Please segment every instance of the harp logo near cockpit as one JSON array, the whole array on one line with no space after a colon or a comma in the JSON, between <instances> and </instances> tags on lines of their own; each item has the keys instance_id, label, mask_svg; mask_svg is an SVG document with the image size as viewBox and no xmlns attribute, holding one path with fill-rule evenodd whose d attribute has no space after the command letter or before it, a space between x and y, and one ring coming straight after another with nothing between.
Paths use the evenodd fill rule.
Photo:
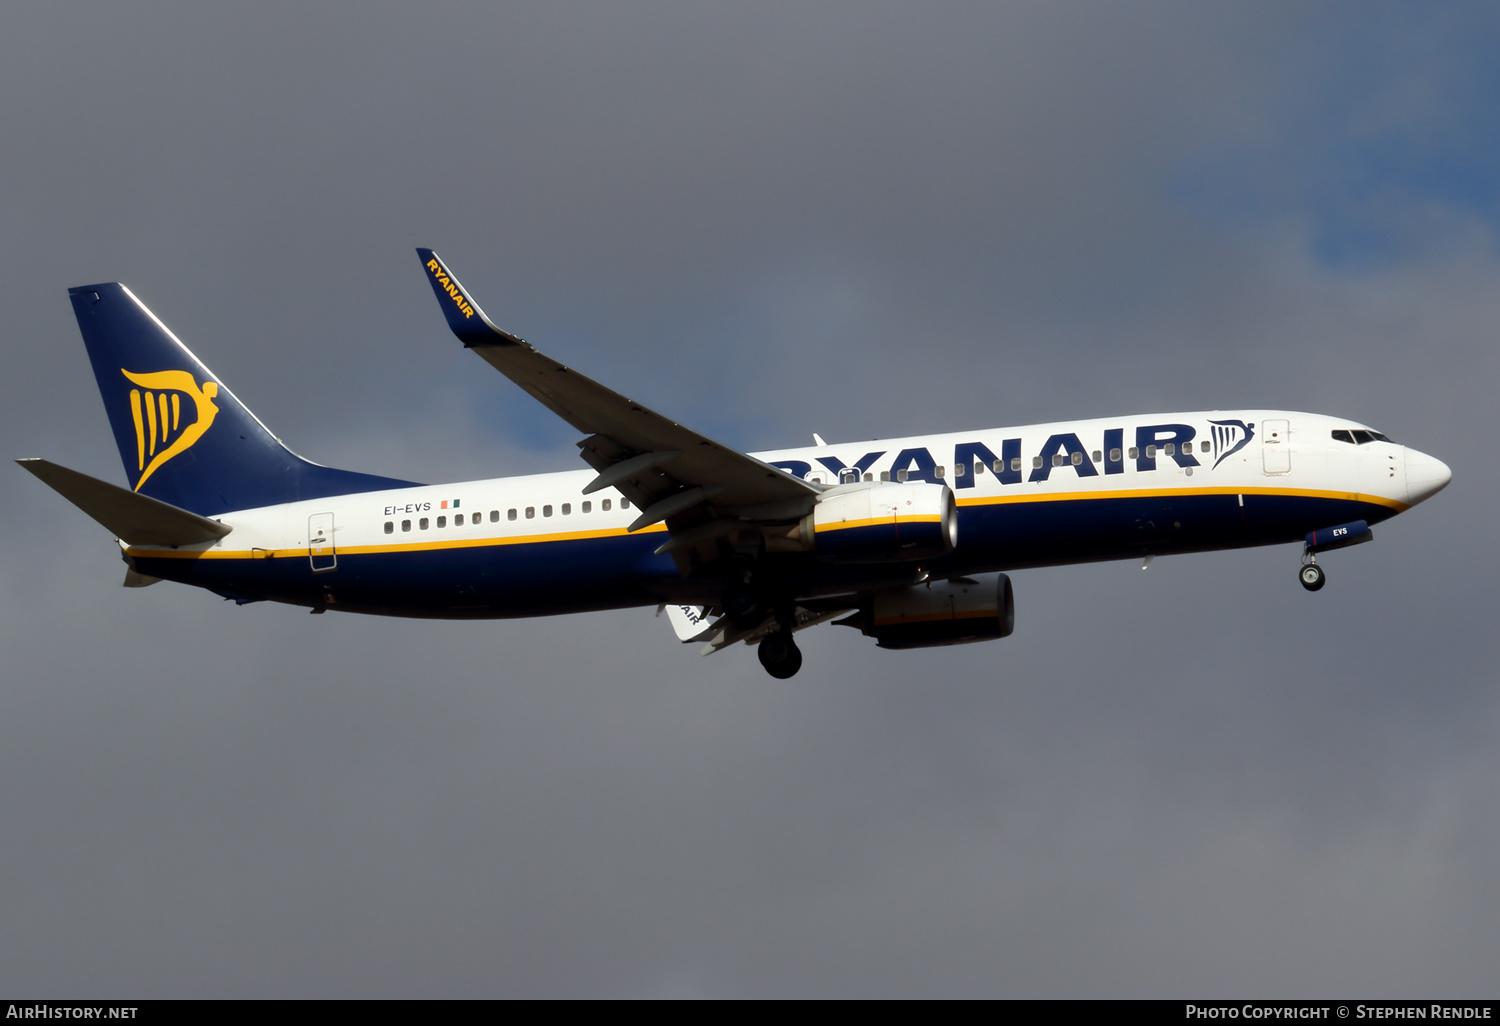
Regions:
<instances>
[{"instance_id":1,"label":"harp logo near cockpit","mask_svg":"<svg viewBox=\"0 0 1500 1026\"><path fill-rule=\"evenodd\" d=\"M210 380L199 385L188 371L174 370L136 374L122 368L121 373L138 388L130 389L129 402L136 436L138 477L133 490L138 491L158 468L193 446L211 426L219 408L212 401L218 393L219 384Z\"/></svg>"},{"instance_id":2,"label":"harp logo near cockpit","mask_svg":"<svg viewBox=\"0 0 1500 1026\"><path fill-rule=\"evenodd\" d=\"M1210 421L1214 461L1213 467L1217 467L1224 459L1245 447L1254 436L1253 425L1241 420Z\"/></svg>"}]
</instances>

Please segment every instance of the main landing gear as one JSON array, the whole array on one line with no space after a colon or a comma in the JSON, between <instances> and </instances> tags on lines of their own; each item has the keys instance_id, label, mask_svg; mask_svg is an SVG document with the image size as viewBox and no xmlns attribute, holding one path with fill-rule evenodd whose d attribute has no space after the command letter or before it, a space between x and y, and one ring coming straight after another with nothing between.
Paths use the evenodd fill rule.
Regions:
<instances>
[{"instance_id":1,"label":"main landing gear","mask_svg":"<svg viewBox=\"0 0 1500 1026\"><path fill-rule=\"evenodd\" d=\"M762 665L771 676L778 679L789 679L800 670L802 663L802 655L790 631L785 628L767 635L759 644L757 650L758 658Z\"/></svg>"},{"instance_id":2,"label":"main landing gear","mask_svg":"<svg viewBox=\"0 0 1500 1026\"><path fill-rule=\"evenodd\" d=\"M1309 592L1315 592L1323 588L1326 582L1326 575L1322 568L1316 563L1315 556L1310 549L1305 548L1303 554L1303 563L1299 570L1299 580L1302 586Z\"/></svg>"}]
</instances>

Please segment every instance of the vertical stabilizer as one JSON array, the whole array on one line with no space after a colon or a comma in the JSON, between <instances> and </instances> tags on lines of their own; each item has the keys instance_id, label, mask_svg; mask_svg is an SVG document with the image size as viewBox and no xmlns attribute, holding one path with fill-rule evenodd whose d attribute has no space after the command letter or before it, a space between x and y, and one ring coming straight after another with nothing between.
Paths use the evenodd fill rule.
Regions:
<instances>
[{"instance_id":1,"label":"vertical stabilizer","mask_svg":"<svg viewBox=\"0 0 1500 1026\"><path fill-rule=\"evenodd\" d=\"M70 288L70 297L132 490L203 516L285 502L410 485L409 482L333 469L314 464L289 451L123 284L111 283Z\"/></svg>"}]
</instances>

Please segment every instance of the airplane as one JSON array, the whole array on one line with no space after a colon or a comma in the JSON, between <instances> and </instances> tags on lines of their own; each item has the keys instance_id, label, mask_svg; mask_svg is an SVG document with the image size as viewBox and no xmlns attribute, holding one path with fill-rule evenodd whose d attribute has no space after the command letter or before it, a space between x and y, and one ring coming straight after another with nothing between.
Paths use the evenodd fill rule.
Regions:
<instances>
[{"instance_id":1,"label":"airplane","mask_svg":"<svg viewBox=\"0 0 1500 1026\"><path fill-rule=\"evenodd\" d=\"M1311 592L1326 584L1319 554L1372 540L1371 527L1438 493L1452 478L1447 465L1355 421L1316 414L1268 410L1174 413L979 430L848 444L828 444L751 454L720 444L562 365L493 323L432 249L417 249L424 272L456 338L577 430L584 470L429 485L320 466L293 453L122 284L72 287L70 297L130 484L119 487L38 458L17 462L116 535L130 588L168 580L201 587L241 605L266 600L326 610L447 619L513 618L643 606L665 613L678 639L711 654L743 641L773 678L791 678L803 663L794 632L828 621L858 629L884 649L908 649L1002 639L1014 630L1013 570L1090 562L1302 542L1299 582Z\"/></svg>"}]
</instances>

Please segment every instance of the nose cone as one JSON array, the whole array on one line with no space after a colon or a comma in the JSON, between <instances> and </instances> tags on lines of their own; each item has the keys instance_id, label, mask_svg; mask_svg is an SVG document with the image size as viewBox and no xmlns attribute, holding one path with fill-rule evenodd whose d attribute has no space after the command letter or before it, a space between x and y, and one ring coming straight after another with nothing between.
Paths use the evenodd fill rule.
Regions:
<instances>
[{"instance_id":1,"label":"nose cone","mask_svg":"<svg viewBox=\"0 0 1500 1026\"><path fill-rule=\"evenodd\" d=\"M1450 482L1452 474L1450 468L1440 460L1408 447L1405 452L1406 479L1409 504L1416 505L1440 491Z\"/></svg>"}]
</instances>

